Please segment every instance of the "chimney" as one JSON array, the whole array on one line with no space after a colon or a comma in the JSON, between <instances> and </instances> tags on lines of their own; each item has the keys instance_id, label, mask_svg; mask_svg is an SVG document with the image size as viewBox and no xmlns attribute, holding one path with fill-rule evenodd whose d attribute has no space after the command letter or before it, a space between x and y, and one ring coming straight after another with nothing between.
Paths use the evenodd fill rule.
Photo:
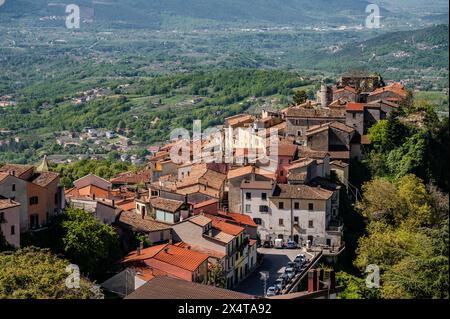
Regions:
<instances>
[{"instance_id":1,"label":"chimney","mask_svg":"<svg viewBox=\"0 0 450 319\"><path fill-rule=\"evenodd\" d=\"M143 248L143 241L140 241L139 248L141 251Z\"/></svg>"},{"instance_id":2,"label":"chimney","mask_svg":"<svg viewBox=\"0 0 450 319\"><path fill-rule=\"evenodd\" d=\"M136 255L139 255L137 256L141 255L141 248L140 247L141 246L137 247L136 251Z\"/></svg>"},{"instance_id":3,"label":"chimney","mask_svg":"<svg viewBox=\"0 0 450 319\"><path fill-rule=\"evenodd\" d=\"M167 247L165 247L164 250L165 253L168 253L169 248Z\"/></svg>"},{"instance_id":4,"label":"chimney","mask_svg":"<svg viewBox=\"0 0 450 319\"><path fill-rule=\"evenodd\" d=\"M255 165L252 165L251 176L251 181L255 181Z\"/></svg>"},{"instance_id":5,"label":"chimney","mask_svg":"<svg viewBox=\"0 0 450 319\"><path fill-rule=\"evenodd\" d=\"M112 206L115 207L115 200L113 198L112 202Z\"/></svg>"},{"instance_id":6,"label":"chimney","mask_svg":"<svg viewBox=\"0 0 450 319\"><path fill-rule=\"evenodd\" d=\"M317 291L317 285L316 274L316 270L314 269L310 269L308 272L308 293L310 293L316 291Z\"/></svg>"}]
</instances>

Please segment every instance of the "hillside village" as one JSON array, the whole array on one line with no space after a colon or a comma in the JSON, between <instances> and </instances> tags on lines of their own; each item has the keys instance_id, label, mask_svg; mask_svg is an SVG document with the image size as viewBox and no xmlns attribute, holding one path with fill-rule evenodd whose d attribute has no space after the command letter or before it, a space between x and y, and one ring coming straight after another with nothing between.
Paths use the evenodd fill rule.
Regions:
<instances>
[{"instance_id":1,"label":"hillside village","mask_svg":"<svg viewBox=\"0 0 450 319\"><path fill-rule=\"evenodd\" d=\"M316 100L306 100L297 105L291 105L282 110L264 110L259 114L239 114L227 118L219 128L222 135L231 128L234 132L232 138L233 156L242 158L242 162L176 163L171 157L171 149L178 146L180 141L172 141L156 150L140 173L124 172L109 180L89 174L73 182L73 187L64 189L60 184L58 174L50 171L47 157L38 166L10 164L0 166L0 209L1 229L7 241L14 247L20 247L21 234L39 231L48 227L54 217L64 213L65 208L72 207L89 212L101 222L113 226L120 237L122 244L129 253L120 260L121 270L101 284L102 288L124 298L153 298L159 286L167 287L167 295L188 291L194 284L199 294L230 298L243 298L258 295L250 291L232 291L250 280L256 280L255 285L261 285L257 276L262 256L259 249L292 248L305 262L271 297L304 298L325 288L319 281L325 273L312 268L321 258L336 258L346 249L343 234L345 227L341 214L343 197L352 202L358 201L358 189L352 185L350 175L352 164L364 159L366 149L370 144L368 129L381 120L385 119L408 98L407 89L400 83L385 83L379 75L342 76L336 85L322 84ZM254 142L258 149L269 150L275 141L270 135L254 136L244 133L253 128L276 131L276 159L265 163L250 160L248 146ZM223 269L226 290L216 290L206 285L217 267ZM145 235L152 246L134 245L133 239L137 233ZM308 288L306 292L296 286L308 273ZM195 141L189 144L190 158L194 157ZM71 143L74 137L68 136L57 143ZM117 138L114 132L102 132L109 139ZM86 129L85 136L95 136L99 133ZM208 143L201 143L201 151L208 149ZM129 284L126 273L135 279ZM130 146L127 142L121 141L120 147ZM324 275L334 279L332 272Z\"/></svg>"}]
</instances>

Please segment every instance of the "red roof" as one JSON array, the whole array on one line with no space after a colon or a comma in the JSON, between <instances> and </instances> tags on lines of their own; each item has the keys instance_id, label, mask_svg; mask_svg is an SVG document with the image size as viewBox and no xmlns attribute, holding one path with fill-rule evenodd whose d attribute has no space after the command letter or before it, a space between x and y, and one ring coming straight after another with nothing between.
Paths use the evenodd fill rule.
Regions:
<instances>
[{"instance_id":1,"label":"red roof","mask_svg":"<svg viewBox=\"0 0 450 319\"><path fill-rule=\"evenodd\" d=\"M214 217L211 218L213 227L218 229L223 232L234 236L238 236L240 233L244 231L244 228L240 227L241 226L234 225L225 221L224 219L220 218L214 216Z\"/></svg>"},{"instance_id":2,"label":"red roof","mask_svg":"<svg viewBox=\"0 0 450 319\"><path fill-rule=\"evenodd\" d=\"M144 170L138 173L128 172L121 173L119 174L115 177L110 180L111 183L120 184L138 184L148 182L150 181L150 175L151 175L149 170Z\"/></svg>"},{"instance_id":3,"label":"red roof","mask_svg":"<svg viewBox=\"0 0 450 319\"><path fill-rule=\"evenodd\" d=\"M182 248L175 245L167 244L160 245L154 246L144 249L143 248L138 256L136 251L131 253L123 259L123 262L128 262L143 261L147 259L153 259L191 271L195 271L202 263L208 259L208 255L189 249Z\"/></svg>"},{"instance_id":4,"label":"red roof","mask_svg":"<svg viewBox=\"0 0 450 319\"><path fill-rule=\"evenodd\" d=\"M364 110L364 103L360 103L348 102L346 106L346 111L361 112L365 111Z\"/></svg>"},{"instance_id":5,"label":"red roof","mask_svg":"<svg viewBox=\"0 0 450 319\"><path fill-rule=\"evenodd\" d=\"M244 214L236 213L221 213L219 214L230 218L234 221L240 224L252 227L257 227L257 225L250 216Z\"/></svg>"}]
</instances>

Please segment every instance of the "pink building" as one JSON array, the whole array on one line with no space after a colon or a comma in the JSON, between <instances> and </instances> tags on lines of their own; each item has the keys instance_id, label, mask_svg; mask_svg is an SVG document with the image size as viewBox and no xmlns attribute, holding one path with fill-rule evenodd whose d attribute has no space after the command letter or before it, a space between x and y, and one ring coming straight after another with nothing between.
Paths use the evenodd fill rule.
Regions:
<instances>
[{"instance_id":1,"label":"pink building","mask_svg":"<svg viewBox=\"0 0 450 319\"><path fill-rule=\"evenodd\" d=\"M283 184L287 183L288 168L293 160L296 158L297 152L297 145L291 143L285 142L279 142L278 151L278 156L277 175L276 173L277 178L277 182Z\"/></svg>"},{"instance_id":2,"label":"pink building","mask_svg":"<svg viewBox=\"0 0 450 319\"><path fill-rule=\"evenodd\" d=\"M1 230L7 242L11 245L15 247L20 247L20 204L10 199L7 199L0 197L0 224Z\"/></svg>"}]
</instances>

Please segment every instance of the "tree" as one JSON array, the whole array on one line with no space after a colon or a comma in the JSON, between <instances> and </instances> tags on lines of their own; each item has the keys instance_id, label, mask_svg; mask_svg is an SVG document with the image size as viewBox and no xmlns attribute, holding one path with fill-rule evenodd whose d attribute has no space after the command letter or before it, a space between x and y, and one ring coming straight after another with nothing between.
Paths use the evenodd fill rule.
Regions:
<instances>
[{"instance_id":1,"label":"tree","mask_svg":"<svg viewBox=\"0 0 450 319\"><path fill-rule=\"evenodd\" d=\"M364 279L360 278L344 272L338 272L336 275L336 281L338 286L345 286L344 290L338 294L338 299L376 299L380 298L379 290L377 289L367 287Z\"/></svg>"},{"instance_id":2,"label":"tree","mask_svg":"<svg viewBox=\"0 0 450 319\"><path fill-rule=\"evenodd\" d=\"M69 208L61 217L60 223L61 241L60 245L62 251L67 258L80 267L81 271L94 277L103 274L119 255L119 245L118 236L114 229L110 226L102 223L93 217L93 215L82 210Z\"/></svg>"},{"instance_id":3,"label":"tree","mask_svg":"<svg viewBox=\"0 0 450 319\"><path fill-rule=\"evenodd\" d=\"M94 285L85 278L80 277L80 288L68 288L66 285L66 280L70 274L65 268L70 264L66 260L58 258L50 253L47 249L41 249L34 247L28 247L11 252L0 253L0 298L27 299L84 299L93 297L93 293L90 290Z\"/></svg>"},{"instance_id":4,"label":"tree","mask_svg":"<svg viewBox=\"0 0 450 319\"><path fill-rule=\"evenodd\" d=\"M210 269L208 283L209 285L217 287L224 288L226 287L226 277L225 272L223 268L220 264L216 264Z\"/></svg>"},{"instance_id":5,"label":"tree","mask_svg":"<svg viewBox=\"0 0 450 319\"><path fill-rule=\"evenodd\" d=\"M0 227L0 251L0 252L8 250L10 250L14 247L11 247L4 236L2 231ZM1 220L0 222L0 226L1 226Z\"/></svg>"},{"instance_id":6,"label":"tree","mask_svg":"<svg viewBox=\"0 0 450 319\"><path fill-rule=\"evenodd\" d=\"M304 90L298 90L294 93L293 100L294 104L297 105L305 103L307 101L308 95L306 91Z\"/></svg>"},{"instance_id":7,"label":"tree","mask_svg":"<svg viewBox=\"0 0 450 319\"><path fill-rule=\"evenodd\" d=\"M410 174L400 178L393 182L390 181L385 178L377 178L363 185L363 195L362 200L355 206L363 215L372 221L380 221L392 226L398 226L406 224L412 227L425 226L431 225L432 221L431 198L427 192L426 188L422 181L414 175Z\"/></svg>"}]
</instances>

